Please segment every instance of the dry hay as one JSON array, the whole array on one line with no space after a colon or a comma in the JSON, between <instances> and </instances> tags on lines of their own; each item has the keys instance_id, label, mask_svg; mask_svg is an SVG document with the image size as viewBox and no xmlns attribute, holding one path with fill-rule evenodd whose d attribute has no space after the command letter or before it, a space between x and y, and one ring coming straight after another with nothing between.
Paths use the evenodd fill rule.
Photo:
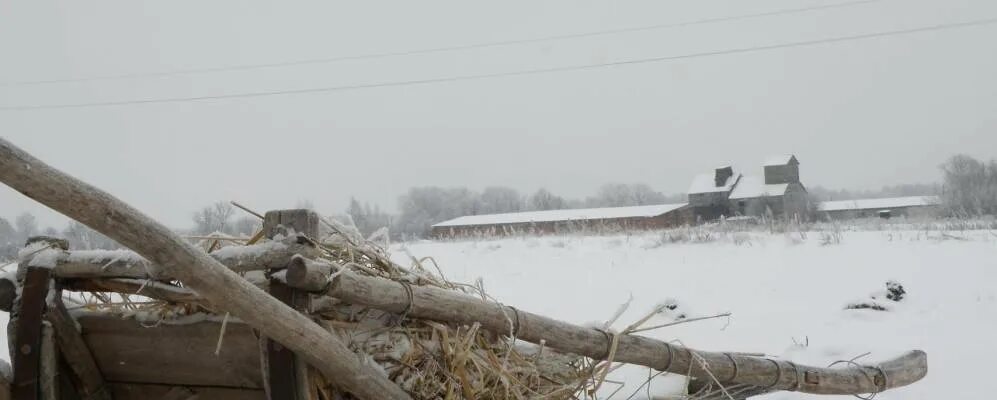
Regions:
<instances>
[{"instance_id":1,"label":"dry hay","mask_svg":"<svg viewBox=\"0 0 997 400\"><path fill-rule=\"evenodd\" d=\"M516 341L509 333L503 335L481 329L478 325L462 326L412 318L348 304L325 304L315 314L321 324L342 337L352 349L380 367L388 377L416 398L425 399L479 398L484 399L555 399L576 398L591 383L592 370L581 357L560 354L545 348ZM411 269L392 263L383 248L332 222L319 242L323 259L342 265L356 273L385 278L415 286L426 285L461 292L495 302L479 285L460 284L447 281L440 270L430 271L424 264L436 265L432 259L414 260Z\"/></svg>"}]
</instances>

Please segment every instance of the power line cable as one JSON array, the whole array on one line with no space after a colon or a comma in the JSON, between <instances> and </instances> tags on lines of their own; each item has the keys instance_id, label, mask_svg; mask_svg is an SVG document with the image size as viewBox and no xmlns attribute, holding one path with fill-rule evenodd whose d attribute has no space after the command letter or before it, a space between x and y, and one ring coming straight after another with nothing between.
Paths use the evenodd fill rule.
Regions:
<instances>
[{"instance_id":1,"label":"power line cable","mask_svg":"<svg viewBox=\"0 0 997 400\"><path fill-rule=\"evenodd\" d=\"M8 106L0 107L0 111L59 109L142 104L213 100L300 94L330 92L388 87L417 85L531 75L560 72L588 70L610 67L662 62L725 55L749 53L773 50L861 40L935 31L947 30L988 25L997 23L997 18L986 19L905 29L793 42L761 46L738 48L660 57L634 59L602 63L481 74L411 80L381 82L339 86L271 91L264 91L215 95L162 98L84 103L45 105Z\"/></svg>"},{"instance_id":2,"label":"power line cable","mask_svg":"<svg viewBox=\"0 0 997 400\"><path fill-rule=\"evenodd\" d=\"M230 66L174 70L170 71L150 72L76 78L69 78L0 83L0 86L24 86L78 82L176 76L183 75L274 68L305 65L417 55L534 43L581 38L683 27L773 16L785 15L837 8L849 7L882 1L884 0L857 0L819 6L791 8L759 13L711 18L675 23L651 25L640 27L625 28L559 35L536 38L500 41L412 50L358 55L267 63L235 65Z\"/></svg>"}]
</instances>

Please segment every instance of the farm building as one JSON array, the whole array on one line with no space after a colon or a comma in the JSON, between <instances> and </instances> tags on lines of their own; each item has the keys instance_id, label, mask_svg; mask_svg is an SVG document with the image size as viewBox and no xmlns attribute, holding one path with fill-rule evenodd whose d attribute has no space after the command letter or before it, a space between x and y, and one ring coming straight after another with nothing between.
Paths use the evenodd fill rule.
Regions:
<instances>
[{"instance_id":1,"label":"farm building","mask_svg":"<svg viewBox=\"0 0 997 400\"><path fill-rule=\"evenodd\" d=\"M677 226L694 222L692 213L685 203L673 204L621 207L556 210L465 216L435 224L431 229L434 237L455 237L479 235L508 235L520 233L552 233L568 231L616 229L656 229Z\"/></svg>"},{"instance_id":2,"label":"farm building","mask_svg":"<svg viewBox=\"0 0 997 400\"><path fill-rule=\"evenodd\" d=\"M743 175L734 171L731 166L723 166L715 169L713 173L702 174L695 178L689 190L689 203L697 220L711 220L726 216L753 216L770 215L778 217L788 217L805 214L809 205L808 194L799 177L799 162L793 154L768 158L763 165L764 174L760 177Z\"/></svg>"},{"instance_id":3,"label":"farm building","mask_svg":"<svg viewBox=\"0 0 997 400\"><path fill-rule=\"evenodd\" d=\"M911 196L907 197L829 201L821 202L817 208L821 217L834 220L873 217L889 218L899 216L912 216L929 215L937 211L941 201L938 196Z\"/></svg>"}]
</instances>

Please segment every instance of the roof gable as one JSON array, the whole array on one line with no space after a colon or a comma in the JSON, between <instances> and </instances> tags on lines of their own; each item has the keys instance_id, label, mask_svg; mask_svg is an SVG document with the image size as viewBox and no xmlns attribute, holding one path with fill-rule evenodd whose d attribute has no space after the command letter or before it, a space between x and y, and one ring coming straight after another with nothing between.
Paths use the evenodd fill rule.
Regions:
<instances>
[{"instance_id":1,"label":"roof gable","mask_svg":"<svg viewBox=\"0 0 997 400\"><path fill-rule=\"evenodd\" d=\"M743 199L765 197L781 196L785 194L790 184L786 183L776 184L765 184L762 178L755 176L744 176L734 188L730 195L730 199Z\"/></svg>"},{"instance_id":2,"label":"roof gable","mask_svg":"<svg viewBox=\"0 0 997 400\"><path fill-rule=\"evenodd\" d=\"M778 155L769 157L764 161L763 166L773 166L794 165L798 165L799 162L794 155L790 154L785 154L783 155Z\"/></svg>"},{"instance_id":3,"label":"roof gable","mask_svg":"<svg viewBox=\"0 0 997 400\"><path fill-rule=\"evenodd\" d=\"M741 178L741 173L734 172L732 176L727 179L723 186L716 186L715 181L715 172L714 172L697 175L694 179L688 191L688 194L696 194L707 193L726 192L730 191Z\"/></svg>"}]
</instances>

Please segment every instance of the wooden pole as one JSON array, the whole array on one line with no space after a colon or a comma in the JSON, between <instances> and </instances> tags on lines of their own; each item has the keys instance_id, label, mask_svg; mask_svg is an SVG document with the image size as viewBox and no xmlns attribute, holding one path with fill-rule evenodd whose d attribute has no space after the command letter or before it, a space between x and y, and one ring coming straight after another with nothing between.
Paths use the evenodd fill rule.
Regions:
<instances>
[{"instance_id":1,"label":"wooden pole","mask_svg":"<svg viewBox=\"0 0 997 400\"><path fill-rule=\"evenodd\" d=\"M310 400L312 385L308 378L308 367L295 354L269 338L264 337L266 351L261 356L265 358L263 371L268 397L273 400L283 399ZM319 233L319 216L313 211L300 209L268 211L265 215L262 230L268 238L273 239L278 235L301 234L314 239ZM290 307L297 309L307 309L308 293L289 286L275 278L270 278L268 289L270 294ZM292 259L300 259L302 256L296 255ZM285 263L281 268L288 267Z\"/></svg>"},{"instance_id":2,"label":"wooden pole","mask_svg":"<svg viewBox=\"0 0 997 400\"><path fill-rule=\"evenodd\" d=\"M635 364L684 375L689 374L703 380L718 379L722 384L735 383L756 386L773 390L791 390L816 394L850 394L871 393L908 385L922 379L927 374L927 357L923 351L911 351L896 359L873 366L838 368L823 368L800 365L787 361L740 354L700 351L637 335L620 335L614 361ZM582 327L455 292L434 287L410 285L407 289L402 283L382 278L362 276L348 271L340 271L328 289L327 295L345 302L396 313L407 313L412 317L468 325L479 322L483 328L502 334L514 333L518 339L534 343L544 342L546 346L556 350L602 360L606 359L613 336L597 329ZM703 367L709 365L709 374Z\"/></svg>"},{"instance_id":3,"label":"wooden pole","mask_svg":"<svg viewBox=\"0 0 997 400\"><path fill-rule=\"evenodd\" d=\"M227 311L289 348L319 370L328 381L362 399L410 399L404 391L371 366L365 364L339 339L304 316L254 286L162 225L111 195L53 168L28 154L4 139L0 139L0 181L31 198L76 220L134 250L147 259L160 265L220 309Z\"/></svg>"}]
</instances>

